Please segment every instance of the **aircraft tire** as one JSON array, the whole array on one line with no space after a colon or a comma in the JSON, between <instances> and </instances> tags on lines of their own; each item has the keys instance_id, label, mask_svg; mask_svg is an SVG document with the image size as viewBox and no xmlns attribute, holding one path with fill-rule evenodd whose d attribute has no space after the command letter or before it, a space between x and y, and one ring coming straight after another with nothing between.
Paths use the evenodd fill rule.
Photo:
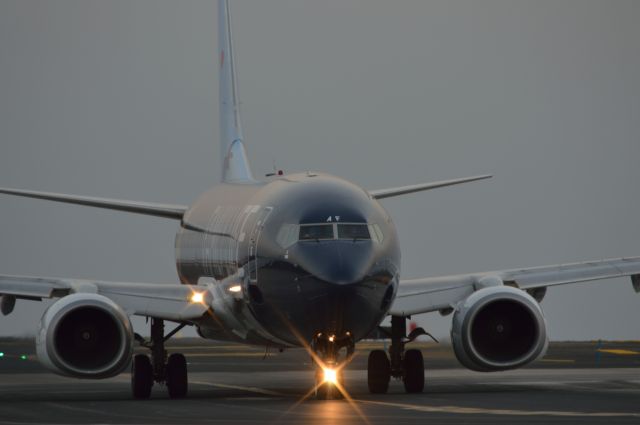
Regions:
<instances>
[{"instance_id":1,"label":"aircraft tire","mask_svg":"<svg viewBox=\"0 0 640 425\"><path fill-rule=\"evenodd\" d=\"M325 400L330 399L330 389L328 384L326 383L322 383L317 387L315 396L317 400Z\"/></svg>"},{"instance_id":2,"label":"aircraft tire","mask_svg":"<svg viewBox=\"0 0 640 425\"><path fill-rule=\"evenodd\" d=\"M345 398L343 394L337 386L327 382L323 382L323 372L321 368L316 368L316 386L315 398L318 400L323 400L340 399ZM341 387L344 388L344 375L342 370L339 370L337 373L338 382Z\"/></svg>"},{"instance_id":3,"label":"aircraft tire","mask_svg":"<svg viewBox=\"0 0 640 425\"><path fill-rule=\"evenodd\" d=\"M423 391L425 379L424 378L424 360L421 351L417 349L410 349L405 352L403 363L404 368L403 378L405 389L407 393L419 393Z\"/></svg>"},{"instance_id":4,"label":"aircraft tire","mask_svg":"<svg viewBox=\"0 0 640 425\"><path fill-rule=\"evenodd\" d=\"M188 388L188 383L187 366L185 356L179 353L174 353L169 356L166 368L166 382L169 395L172 399L182 398L186 396Z\"/></svg>"},{"instance_id":5,"label":"aircraft tire","mask_svg":"<svg viewBox=\"0 0 640 425\"><path fill-rule=\"evenodd\" d=\"M368 359L368 385L370 393L379 394L387 393L391 374L391 369L389 360L385 351L381 350L374 350L370 352Z\"/></svg>"},{"instance_id":6,"label":"aircraft tire","mask_svg":"<svg viewBox=\"0 0 640 425\"><path fill-rule=\"evenodd\" d=\"M136 399L148 399L150 396L153 383L152 365L148 356L143 354L138 354L133 357L131 375L131 381L133 397Z\"/></svg>"},{"instance_id":7,"label":"aircraft tire","mask_svg":"<svg viewBox=\"0 0 640 425\"><path fill-rule=\"evenodd\" d=\"M326 384L328 385L329 393L328 399L338 400L344 398L343 394L339 387L345 388L344 375L343 370L341 369L337 371L337 375L338 385L330 384Z\"/></svg>"}]
</instances>

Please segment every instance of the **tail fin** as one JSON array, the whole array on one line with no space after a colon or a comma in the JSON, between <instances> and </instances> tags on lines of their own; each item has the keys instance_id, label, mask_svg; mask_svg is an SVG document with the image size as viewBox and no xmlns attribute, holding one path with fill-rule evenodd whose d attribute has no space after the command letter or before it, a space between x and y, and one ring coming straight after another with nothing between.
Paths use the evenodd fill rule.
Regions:
<instances>
[{"instance_id":1,"label":"tail fin","mask_svg":"<svg viewBox=\"0 0 640 425\"><path fill-rule=\"evenodd\" d=\"M220 65L219 78L220 141L222 165L222 181L243 183L255 181L251 172L243 142L242 130L240 118L239 104L232 38L230 16L228 0L218 0L218 25L219 61Z\"/></svg>"}]
</instances>

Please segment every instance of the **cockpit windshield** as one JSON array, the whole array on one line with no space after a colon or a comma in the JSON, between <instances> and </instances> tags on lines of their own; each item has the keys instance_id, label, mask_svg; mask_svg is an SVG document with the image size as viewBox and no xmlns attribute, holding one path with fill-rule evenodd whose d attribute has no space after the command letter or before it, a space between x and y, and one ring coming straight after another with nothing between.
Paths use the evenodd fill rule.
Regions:
<instances>
[{"instance_id":1,"label":"cockpit windshield","mask_svg":"<svg viewBox=\"0 0 640 425\"><path fill-rule=\"evenodd\" d=\"M360 239L367 240L371 239L368 226L367 224L342 224L337 224L338 232L338 239L348 239L355 240Z\"/></svg>"},{"instance_id":2,"label":"cockpit windshield","mask_svg":"<svg viewBox=\"0 0 640 425\"><path fill-rule=\"evenodd\" d=\"M354 242L362 240L366 241L370 240L376 243L382 243L383 237L380 227L376 224L358 223L314 223L312 224L284 224L279 231L277 238L278 243L283 247L287 248L299 241L316 241L339 240L349 240Z\"/></svg>"},{"instance_id":3,"label":"cockpit windshield","mask_svg":"<svg viewBox=\"0 0 640 425\"><path fill-rule=\"evenodd\" d=\"M313 224L311 225L300 225L299 240L319 240L334 239L334 233L333 224Z\"/></svg>"}]
</instances>

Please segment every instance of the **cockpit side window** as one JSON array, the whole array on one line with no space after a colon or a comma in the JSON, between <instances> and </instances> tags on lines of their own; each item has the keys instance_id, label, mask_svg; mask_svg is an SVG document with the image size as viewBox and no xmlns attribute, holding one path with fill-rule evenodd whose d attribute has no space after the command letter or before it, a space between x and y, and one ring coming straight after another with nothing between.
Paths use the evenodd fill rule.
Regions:
<instances>
[{"instance_id":1,"label":"cockpit side window","mask_svg":"<svg viewBox=\"0 0 640 425\"><path fill-rule=\"evenodd\" d=\"M312 224L310 225L300 225L299 240L321 240L334 239L334 229L333 224Z\"/></svg>"},{"instance_id":2,"label":"cockpit side window","mask_svg":"<svg viewBox=\"0 0 640 425\"><path fill-rule=\"evenodd\" d=\"M344 224L340 223L337 225L338 231L338 239L363 240L370 240L371 238L368 226L367 224Z\"/></svg>"},{"instance_id":3,"label":"cockpit side window","mask_svg":"<svg viewBox=\"0 0 640 425\"><path fill-rule=\"evenodd\" d=\"M380 227L378 224L372 224L367 227L369 227L369 231L372 239L373 240L378 243L382 243L384 238L384 236Z\"/></svg>"},{"instance_id":4,"label":"cockpit side window","mask_svg":"<svg viewBox=\"0 0 640 425\"><path fill-rule=\"evenodd\" d=\"M298 225L290 224L284 224L281 228L277 236L277 241L283 248L287 248L297 242L298 239L299 227Z\"/></svg>"}]
</instances>

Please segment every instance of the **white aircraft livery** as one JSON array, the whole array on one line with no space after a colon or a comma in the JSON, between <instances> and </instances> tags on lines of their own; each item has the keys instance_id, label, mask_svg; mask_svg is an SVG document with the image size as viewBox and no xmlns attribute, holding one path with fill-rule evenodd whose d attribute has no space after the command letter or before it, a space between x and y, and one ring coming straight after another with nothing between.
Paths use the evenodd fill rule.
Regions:
<instances>
[{"instance_id":1,"label":"white aircraft livery","mask_svg":"<svg viewBox=\"0 0 640 425\"><path fill-rule=\"evenodd\" d=\"M430 312L452 315L451 342L459 363L472 370L490 372L522 367L544 355L548 344L548 333L540 304L549 286L629 276L636 292L640 292L640 257L407 280L401 279L400 250L395 225L378 200L490 178L486 175L368 191L338 177L312 172L293 174L274 173L262 181L255 179L247 160L241 123L228 0L218 0L220 140L221 181L189 206L161 204L1 188L0 193L114 210L175 220L179 224L175 242L175 259L179 280L172 284L143 283L0 275L0 311L10 316L18 300L38 301L55 298L39 323L36 341L39 361L53 372L74 378L99 379L113 377L130 367L133 398L149 398L154 384L165 384L171 398L186 397L188 389L187 361L181 353L168 353L164 343L186 325L194 327L202 338L282 348L302 347L312 355L316 380L315 393L318 399L344 395L342 370L352 358L357 342L376 332L391 340L387 350L374 350L369 353L367 377L371 393L387 393L391 376L402 380L407 393L422 392L424 387L424 365L422 352L409 346L419 335L429 335L420 327L408 333L406 323L411 315ZM150 318L150 337L144 338L133 329L130 316ZM147 354L133 354L135 343L149 349ZM380 325L390 315L391 326ZM167 321L176 325L165 333Z\"/></svg>"}]
</instances>

